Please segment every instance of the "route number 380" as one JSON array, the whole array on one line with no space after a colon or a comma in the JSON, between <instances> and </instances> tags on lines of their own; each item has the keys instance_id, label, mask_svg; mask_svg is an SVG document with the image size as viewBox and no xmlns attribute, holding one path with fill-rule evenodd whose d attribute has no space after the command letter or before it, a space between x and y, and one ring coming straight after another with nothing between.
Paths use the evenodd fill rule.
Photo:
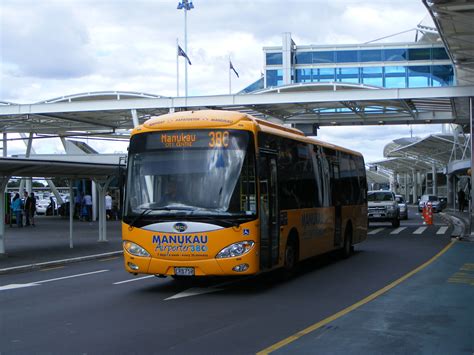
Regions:
<instances>
[{"instance_id":1,"label":"route number 380","mask_svg":"<svg viewBox=\"0 0 474 355\"><path fill-rule=\"evenodd\" d=\"M212 131L208 134L210 138L209 147L214 148L223 148L221 147L227 148L229 144L229 132L227 131Z\"/></svg>"}]
</instances>

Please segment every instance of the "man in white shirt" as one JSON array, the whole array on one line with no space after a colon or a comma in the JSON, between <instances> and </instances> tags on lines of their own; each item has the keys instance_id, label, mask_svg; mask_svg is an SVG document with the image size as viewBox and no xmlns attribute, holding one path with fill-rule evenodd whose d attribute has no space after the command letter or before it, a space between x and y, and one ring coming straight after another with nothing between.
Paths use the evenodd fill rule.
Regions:
<instances>
[{"instance_id":1,"label":"man in white shirt","mask_svg":"<svg viewBox=\"0 0 474 355\"><path fill-rule=\"evenodd\" d=\"M111 219L112 217L112 197L111 197L109 192L108 191L105 197L105 205L107 220Z\"/></svg>"}]
</instances>

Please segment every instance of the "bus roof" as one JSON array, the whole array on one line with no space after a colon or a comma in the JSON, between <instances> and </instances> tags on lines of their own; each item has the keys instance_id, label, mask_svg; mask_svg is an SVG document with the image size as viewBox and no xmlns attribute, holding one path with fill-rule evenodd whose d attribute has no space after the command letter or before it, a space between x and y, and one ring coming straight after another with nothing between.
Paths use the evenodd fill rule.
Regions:
<instances>
[{"instance_id":1,"label":"bus roof","mask_svg":"<svg viewBox=\"0 0 474 355\"><path fill-rule=\"evenodd\" d=\"M316 144L329 148L346 152L352 154L361 156L361 153L355 151L305 136L302 132L296 129L284 126L280 124L256 118L248 114L236 111L214 110L195 110L193 111L183 111L152 117L141 125L137 127L133 130L132 134L146 132L161 129L165 130L191 128L220 128L236 126L232 128L238 128L240 122L243 129L248 128L252 125L258 127L261 131L297 140L304 142Z\"/></svg>"}]
</instances>

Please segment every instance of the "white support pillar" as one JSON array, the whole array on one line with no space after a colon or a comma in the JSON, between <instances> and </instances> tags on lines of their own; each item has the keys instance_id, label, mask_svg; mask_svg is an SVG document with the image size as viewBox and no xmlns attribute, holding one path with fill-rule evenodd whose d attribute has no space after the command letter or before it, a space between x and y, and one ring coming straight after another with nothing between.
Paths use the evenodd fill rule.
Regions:
<instances>
[{"instance_id":1,"label":"white support pillar","mask_svg":"<svg viewBox=\"0 0 474 355\"><path fill-rule=\"evenodd\" d=\"M94 180L91 183L92 211L91 221L96 221L97 219L97 212L98 208L97 203L97 192L98 186L96 186L96 184Z\"/></svg>"},{"instance_id":2,"label":"white support pillar","mask_svg":"<svg viewBox=\"0 0 474 355\"><path fill-rule=\"evenodd\" d=\"M74 215L75 201L73 187L73 179L69 179L69 215L70 213L69 220L69 246L72 250L73 246L73 223Z\"/></svg>"},{"instance_id":3,"label":"white support pillar","mask_svg":"<svg viewBox=\"0 0 474 355\"><path fill-rule=\"evenodd\" d=\"M413 203L417 204L417 175L414 169L412 169L412 189Z\"/></svg>"},{"instance_id":4,"label":"white support pillar","mask_svg":"<svg viewBox=\"0 0 474 355\"><path fill-rule=\"evenodd\" d=\"M283 85L291 84L291 78L292 66L291 59L292 55L293 43L291 36L291 33L283 33L282 44L282 61L283 81Z\"/></svg>"},{"instance_id":5,"label":"white support pillar","mask_svg":"<svg viewBox=\"0 0 474 355\"><path fill-rule=\"evenodd\" d=\"M109 177L108 179L98 180L94 180L97 187L97 190L99 194L98 200L99 200L98 206L99 226L99 242L107 242L107 230L106 217L105 200L105 196L110 183L113 179L113 177Z\"/></svg>"},{"instance_id":6,"label":"white support pillar","mask_svg":"<svg viewBox=\"0 0 474 355\"><path fill-rule=\"evenodd\" d=\"M7 154L8 150L8 144L7 133L3 133L3 157L7 157L8 153Z\"/></svg>"},{"instance_id":7,"label":"white support pillar","mask_svg":"<svg viewBox=\"0 0 474 355\"><path fill-rule=\"evenodd\" d=\"M139 125L138 115L137 114L137 110L135 109L131 109L132 118L133 126L136 127Z\"/></svg>"},{"instance_id":8,"label":"white support pillar","mask_svg":"<svg viewBox=\"0 0 474 355\"><path fill-rule=\"evenodd\" d=\"M9 180L9 177L5 176L6 177L0 177L0 232L0 256L4 255L6 254L5 249L5 222L4 218L5 214L5 191L7 184Z\"/></svg>"},{"instance_id":9,"label":"white support pillar","mask_svg":"<svg viewBox=\"0 0 474 355\"><path fill-rule=\"evenodd\" d=\"M404 174L405 190L405 199L409 204L409 176L407 172Z\"/></svg>"}]
</instances>

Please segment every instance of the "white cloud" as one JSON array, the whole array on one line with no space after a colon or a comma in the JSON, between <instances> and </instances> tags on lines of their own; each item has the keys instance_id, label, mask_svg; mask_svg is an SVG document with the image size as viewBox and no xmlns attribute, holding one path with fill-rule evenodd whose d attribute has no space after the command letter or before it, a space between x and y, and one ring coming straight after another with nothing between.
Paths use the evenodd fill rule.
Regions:
<instances>
[{"instance_id":1,"label":"white cloud","mask_svg":"<svg viewBox=\"0 0 474 355\"><path fill-rule=\"evenodd\" d=\"M133 91L176 96L176 38L184 46L184 13L175 9L178 1L158 0L41 0L2 0L0 4L0 28L1 62L0 101L29 103L77 93L97 91ZM228 94L228 55L241 77L232 76L232 91L237 92L258 79L263 66L263 46L281 46L281 34L289 31L297 44L332 44L361 43L414 28L427 13L421 1L403 0L336 0L332 1L312 0L285 1L281 0L236 0L230 1L194 0L195 8L187 14L188 24L188 54L194 64L189 67L189 94L194 95ZM377 127L364 127L346 128L321 128L318 138L362 151L369 162L381 158L383 145L395 138L409 135L409 128L405 126L391 130L392 135L388 136ZM414 131L423 136L432 131L432 127L414 126ZM180 58L180 91L184 92L183 58ZM409 33L394 40L414 40L414 33ZM97 144L98 150L108 149Z\"/></svg>"}]
</instances>

